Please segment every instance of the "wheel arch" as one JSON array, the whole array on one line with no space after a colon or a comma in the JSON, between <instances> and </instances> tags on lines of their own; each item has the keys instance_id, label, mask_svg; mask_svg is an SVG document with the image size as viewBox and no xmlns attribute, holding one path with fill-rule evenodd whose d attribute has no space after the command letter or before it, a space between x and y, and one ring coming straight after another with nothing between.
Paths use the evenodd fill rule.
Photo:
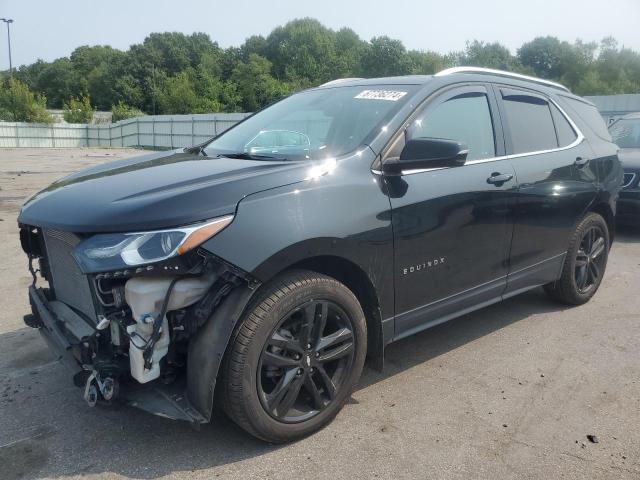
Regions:
<instances>
[{"instance_id":1,"label":"wheel arch","mask_svg":"<svg viewBox=\"0 0 640 480\"><path fill-rule=\"evenodd\" d=\"M610 246L612 245L615 235L615 216L612 208L608 202L604 201L600 201L592 204L589 208L588 212L596 213L600 215L604 218L608 228L609 232L610 242Z\"/></svg>"},{"instance_id":2,"label":"wheel arch","mask_svg":"<svg viewBox=\"0 0 640 480\"><path fill-rule=\"evenodd\" d=\"M367 326L367 355L376 369L383 369L384 345L390 340L385 338L378 295L371 280L361 267L344 257L328 255L318 255L294 262L278 271L274 271L267 277L261 277L260 286L252 288L246 285L238 286L227 296L213 313L211 317L190 341L187 362L187 397L191 406L210 421L213 410L214 397L222 363L233 332L237 326L252 298L260 291L260 287L276 277L290 270L302 269L326 275L339 281L352 291L360 303L364 312Z\"/></svg>"},{"instance_id":3,"label":"wheel arch","mask_svg":"<svg viewBox=\"0 0 640 480\"><path fill-rule=\"evenodd\" d=\"M353 262L343 257L328 255L319 255L302 260L295 263L278 273L278 275L288 270L295 269L307 270L329 276L339 281L353 292L360 304L364 312L367 326L367 357L373 361L376 368L381 369L384 355L385 338L378 295L374 286L369 277L362 268Z\"/></svg>"}]
</instances>

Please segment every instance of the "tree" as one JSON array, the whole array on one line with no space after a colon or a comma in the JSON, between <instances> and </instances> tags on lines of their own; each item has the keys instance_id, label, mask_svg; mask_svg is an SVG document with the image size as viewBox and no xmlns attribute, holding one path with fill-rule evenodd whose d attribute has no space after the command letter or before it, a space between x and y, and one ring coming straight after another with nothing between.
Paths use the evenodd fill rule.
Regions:
<instances>
[{"instance_id":1,"label":"tree","mask_svg":"<svg viewBox=\"0 0 640 480\"><path fill-rule=\"evenodd\" d=\"M267 59L256 54L251 54L249 58L248 62L239 62L235 68L232 75L231 80L235 85L240 96L241 100L240 106L244 112L249 112L256 111L277 99L288 94L289 90L286 84L280 82L271 76L271 63Z\"/></svg>"},{"instance_id":2,"label":"tree","mask_svg":"<svg viewBox=\"0 0 640 480\"><path fill-rule=\"evenodd\" d=\"M165 114L184 114L193 113L197 108L199 101L188 75L186 72L180 72L174 76L166 79L162 84L158 92L158 105L160 113Z\"/></svg>"},{"instance_id":3,"label":"tree","mask_svg":"<svg viewBox=\"0 0 640 480\"><path fill-rule=\"evenodd\" d=\"M128 105L121 101L116 105L112 106L112 122L116 122L122 120L136 117L145 115L144 113L138 109L129 105Z\"/></svg>"},{"instance_id":4,"label":"tree","mask_svg":"<svg viewBox=\"0 0 640 480\"><path fill-rule=\"evenodd\" d=\"M354 31L348 28L342 28L335 33L336 68L332 73L332 78L355 77L362 75L362 57L368 46L367 42L363 41Z\"/></svg>"},{"instance_id":5,"label":"tree","mask_svg":"<svg viewBox=\"0 0 640 480\"><path fill-rule=\"evenodd\" d=\"M401 41L392 39L386 36L374 37L363 54L362 63L362 72L365 77L379 77L410 74L412 70L412 63L410 57L408 56L405 48Z\"/></svg>"},{"instance_id":6,"label":"tree","mask_svg":"<svg viewBox=\"0 0 640 480\"><path fill-rule=\"evenodd\" d=\"M475 40L472 42L467 42L466 48L460 62L463 65L497 69L511 71L518 70L517 59L511 55L510 51L504 46L498 43L486 43Z\"/></svg>"},{"instance_id":7,"label":"tree","mask_svg":"<svg viewBox=\"0 0 640 480\"><path fill-rule=\"evenodd\" d=\"M268 35L263 49L264 55L273 65L273 74L276 79L303 87L314 86L336 78L337 64L335 33L316 20L307 18L290 21L285 25L275 29ZM244 60L245 65L248 60Z\"/></svg>"},{"instance_id":8,"label":"tree","mask_svg":"<svg viewBox=\"0 0 640 480\"><path fill-rule=\"evenodd\" d=\"M555 37L548 36L546 37L537 37L533 41L523 44L518 51L518 57L523 66L532 68L534 74L542 78L551 79L559 79L564 73L564 65L567 57L566 53L569 46L566 42L562 43Z\"/></svg>"},{"instance_id":9,"label":"tree","mask_svg":"<svg viewBox=\"0 0 640 480\"><path fill-rule=\"evenodd\" d=\"M581 93L585 80L594 69L595 55L598 45L594 42L587 43L577 40L573 45L569 45L563 51L563 73L559 80L577 93Z\"/></svg>"},{"instance_id":10,"label":"tree","mask_svg":"<svg viewBox=\"0 0 640 480\"><path fill-rule=\"evenodd\" d=\"M195 67L200 61L203 54L219 51L219 47L211 41L208 35L203 33L195 33L189 36L176 32L165 32L163 33L153 33L146 37L140 48L143 52L155 65L159 69L164 70L167 74L172 75L179 73L190 67Z\"/></svg>"},{"instance_id":11,"label":"tree","mask_svg":"<svg viewBox=\"0 0 640 480\"><path fill-rule=\"evenodd\" d=\"M50 64L40 59L30 65L23 65L14 70L14 76L23 83L30 89L36 91L38 90L38 79L42 71Z\"/></svg>"},{"instance_id":12,"label":"tree","mask_svg":"<svg viewBox=\"0 0 640 480\"><path fill-rule=\"evenodd\" d=\"M206 74L206 72L189 69L165 80L158 93L158 104L160 112L164 114L211 113L220 111L224 108L219 98L223 93L223 85L217 78Z\"/></svg>"},{"instance_id":13,"label":"tree","mask_svg":"<svg viewBox=\"0 0 640 480\"><path fill-rule=\"evenodd\" d=\"M145 97L142 86L138 80L129 74L123 74L122 76L114 77L113 84L113 101L122 102L135 107L139 109L143 107ZM101 108L105 108L102 105Z\"/></svg>"},{"instance_id":14,"label":"tree","mask_svg":"<svg viewBox=\"0 0 640 480\"><path fill-rule=\"evenodd\" d=\"M260 35L253 35L246 39L243 45L239 49L239 57L244 61L248 61L250 54L256 54L264 56L267 45L266 39Z\"/></svg>"},{"instance_id":15,"label":"tree","mask_svg":"<svg viewBox=\"0 0 640 480\"><path fill-rule=\"evenodd\" d=\"M109 46L82 46L77 48L71 53L70 58L71 63L76 73L82 77L86 77L95 69L104 64L109 64L117 61L127 54Z\"/></svg>"},{"instance_id":16,"label":"tree","mask_svg":"<svg viewBox=\"0 0 640 480\"><path fill-rule=\"evenodd\" d=\"M53 118L46 110L46 99L43 95L32 92L25 84L14 78L9 78L6 83L0 91L0 120L18 122L53 123Z\"/></svg>"},{"instance_id":17,"label":"tree","mask_svg":"<svg viewBox=\"0 0 640 480\"><path fill-rule=\"evenodd\" d=\"M121 99L117 92L118 82L125 75L124 68L126 53L107 46L83 46L74 50L70 57L73 68L80 80L82 86L81 91L76 92L73 96L79 96L83 93L87 93L92 100L94 106L101 110L108 110L110 106ZM128 97L127 101L132 101Z\"/></svg>"},{"instance_id":18,"label":"tree","mask_svg":"<svg viewBox=\"0 0 640 480\"><path fill-rule=\"evenodd\" d=\"M475 40L467 42L465 50L443 54L431 51L407 50L401 41L384 36L374 37L367 43L350 28L334 30L309 17L291 21L274 29L266 36L250 35L242 45L222 49L205 33L184 34L175 32L151 33L139 44L133 45L125 52L106 46L82 46L75 49L69 57L47 62L41 60L15 70L14 76L31 90L44 95L50 108L61 108L66 100L89 95L94 108L105 110L121 103L151 114L162 113L255 110L285 93L314 86L341 77L370 77L415 74L431 74L453 65L467 65L509 70L559 81L579 94L640 93L640 56L638 52L620 47L612 37L598 43L577 41L570 43L549 36L536 38L522 45L515 55L498 42L488 43Z\"/></svg>"},{"instance_id":19,"label":"tree","mask_svg":"<svg viewBox=\"0 0 640 480\"><path fill-rule=\"evenodd\" d=\"M75 71L71 62L68 58L60 58L46 65L40 72L34 85L34 89L43 94L47 100L47 105L51 108L62 108L65 100L71 97L80 95L83 89L80 78Z\"/></svg>"},{"instance_id":20,"label":"tree","mask_svg":"<svg viewBox=\"0 0 640 480\"><path fill-rule=\"evenodd\" d=\"M428 75L436 73L450 66L451 64L449 59L444 56L432 51L424 51L412 50L407 53L407 55L411 64L411 73L413 74Z\"/></svg>"},{"instance_id":21,"label":"tree","mask_svg":"<svg viewBox=\"0 0 640 480\"><path fill-rule=\"evenodd\" d=\"M90 98L86 95L84 95L80 98L71 97L69 101L64 103L64 109L63 116L65 121L69 123L90 123L93 117L94 111L91 105Z\"/></svg>"},{"instance_id":22,"label":"tree","mask_svg":"<svg viewBox=\"0 0 640 480\"><path fill-rule=\"evenodd\" d=\"M602 40L596 66L597 74L608 94L621 93L640 92L640 55L636 52L625 48L619 49L616 40L610 37Z\"/></svg>"},{"instance_id":23,"label":"tree","mask_svg":"<svg viewBox=\"0 0 640 480\"><path fill-rule=\"evenodd\" d=\"M237 111L240 100L234 85L229 82L223 81L217 74L219 68L217 64L210 64L208 57L204 57L202 62L198 66L193 73L192 80L196 92L199 97L207 102L207 108L215 108L215 111Z\"/></svg>"}]
</instances>

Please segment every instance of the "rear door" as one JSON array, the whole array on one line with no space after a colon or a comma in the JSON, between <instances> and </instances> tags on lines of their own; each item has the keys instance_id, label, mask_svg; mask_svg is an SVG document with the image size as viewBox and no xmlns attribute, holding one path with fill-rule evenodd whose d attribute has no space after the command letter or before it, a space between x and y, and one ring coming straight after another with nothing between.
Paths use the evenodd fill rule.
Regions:
<instances>
[{"instance_id":1,"label":"rear door","mask_svg":"<svg viewBox=\"0 0 640 480\"><path fill-rule=\"evenodd\" d=\"M436 96L411 119L406 130L386 154L386 159L398 157L406 139L425 137L445 138L466 143L469 150L466 164L458 167L404 172L402 176L387 176L385 180L391 202L395 252L396 338L407 335L481 304L499 300L505 287L512 230L511 210L516 184L514 170L508 160L495 158L505 154L495 100L485 85L470 85L451 88Z\"/></svg>"},{"instance_id":2,"label":"rear door","mask_svg":"<svg viewBox=\"0 0 640 480\"><path fill-rule=\"evenodd\" d=\"M594 165L591 161L592 151L575 124L554 101L540 93L512 87L494 86L499 104L504 127L506 148L517 175L519 186L515 211L515 221L510 262L510 270L506 295L511 295L528 288L556 280L559 276L567 249L569 236L577 221L581 217L597 194L597 177Z\"/></svg>"}]
</instances>

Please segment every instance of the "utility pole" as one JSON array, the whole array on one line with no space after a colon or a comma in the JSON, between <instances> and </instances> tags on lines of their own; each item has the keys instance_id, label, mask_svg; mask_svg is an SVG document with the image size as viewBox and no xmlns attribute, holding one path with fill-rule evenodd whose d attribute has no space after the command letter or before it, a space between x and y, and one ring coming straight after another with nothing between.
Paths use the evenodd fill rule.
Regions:
<instances>
[{"instance_id":1,"label":"utility pole","mask_svg":"<svg viewBox=\"0 0 640 480\"><path fill-rule=\"evenodd\" d=\"M9 59L9 65L10 75L12 76L13 73L12 68L11 48L10 31L10 24L14 22L14 20L13 19L5 18L0 18L0 21L6 22L7 28L8 49Z\"/></svg>"}]
</instances>

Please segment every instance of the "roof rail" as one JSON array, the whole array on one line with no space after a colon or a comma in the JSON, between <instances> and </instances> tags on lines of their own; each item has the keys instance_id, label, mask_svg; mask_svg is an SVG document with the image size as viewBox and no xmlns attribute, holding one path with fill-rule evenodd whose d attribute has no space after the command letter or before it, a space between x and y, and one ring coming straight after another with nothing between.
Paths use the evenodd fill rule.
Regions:
<instances>
[{"instance_id":1,"label":"roof rail","mask_svg":"<svg viewBox=\"0 0 640 480\"><path fill-rule=\"evenodd\" d=\"M333 80L320 85L320 87L330 86L349 81L359 80L363 80L363 78L359 77L352 77L350 78L342 78Z\"/></svg>"},{"instance_id":2,"label":"roof rail","mask_svg":"<svg viewBox=\"0 0 640 480\"><path fill-rule=\"evenodd\" d=\"M570 92L568 88L559 83L526 75L500 70L477 67L455 67L446 69L435 74L435 76L444 76L459 73L469 73L493 75L500 76L522 80L540 84L568 92Z\"/></svg>"}]
</instances>

